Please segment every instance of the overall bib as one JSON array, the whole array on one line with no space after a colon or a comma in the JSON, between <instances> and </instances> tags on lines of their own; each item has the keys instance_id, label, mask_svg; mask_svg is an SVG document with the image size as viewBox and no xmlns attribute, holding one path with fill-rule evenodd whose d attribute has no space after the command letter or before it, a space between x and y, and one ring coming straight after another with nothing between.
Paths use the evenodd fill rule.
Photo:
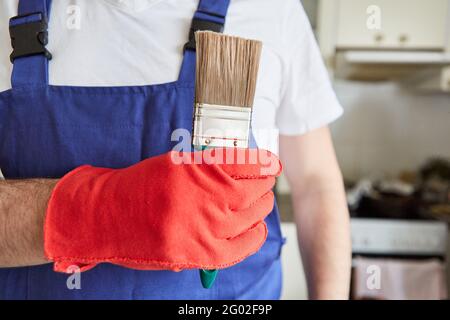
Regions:
<instances>
[{"instance_id":1,"label":"overall bib","mask_svg":"<svg viewBox=\"0 0 450 320\"><path fill-rule=\"evenodd\" d=\"M120 168L132 165L144 159L170 151L180 141L171 141L171 134L176 129L183 128L191 132L195 81L195 50L186 49L178 81L157 85L125 87L77 87L48 85L48 60L42 55L18 58L14 62L11 90L0 93L0 167L7 179L40 178L59 178L78 166L86 164L103 167ZM38 266L0 269L0 299L279 299L281 288L281 276L280 253L283 241L280 230L279 217L276 205L266 220L269 231L267 241L259 252L235 266L220 271L212 289L204 289L201 284L198 270L187 270L179 272L163 271L139 271L108 264L101 264L91 270L81 274L81 289L67 289L68 275L54 272L51 264ZM224 24L229 0L201 0L194 17L201 20ZM39 20L50 11L51 0L20 0L19 5L19 15L30 15L14 20L16 24Z\"/></svg>"}]
</instances>

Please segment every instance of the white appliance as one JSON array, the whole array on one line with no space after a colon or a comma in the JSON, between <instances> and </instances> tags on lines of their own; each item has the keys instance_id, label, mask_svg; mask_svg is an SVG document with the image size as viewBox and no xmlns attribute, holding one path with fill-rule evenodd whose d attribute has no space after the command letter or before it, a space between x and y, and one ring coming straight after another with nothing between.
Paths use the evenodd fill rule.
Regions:
<instances>
[{"instance_id":1,"label":"white appliance","mask_svg":"<svg viewBox=\"0 0 450 320\"><path fill-rule=\"evenodd\" d=\"M434 221L410 220L378 219L354 218L351 221L352 246L353 254L389 256L436 256L445 257L447 249L447 236L448 232L446 223Z\"/></svg>"},{"instance_id":2,"label":"white appliance","mask_svg":"<svg viewBox=\"0 0 450 320\"><path fill-rule=\"evenodd\" d=\"M352 299L381 299L386 300L447 299L446 265L447 239L448 232L446 223L434 221L410 220L376 219L354 218L351 222L353 260L351 294Z\"/></svg>"}]
</instances>

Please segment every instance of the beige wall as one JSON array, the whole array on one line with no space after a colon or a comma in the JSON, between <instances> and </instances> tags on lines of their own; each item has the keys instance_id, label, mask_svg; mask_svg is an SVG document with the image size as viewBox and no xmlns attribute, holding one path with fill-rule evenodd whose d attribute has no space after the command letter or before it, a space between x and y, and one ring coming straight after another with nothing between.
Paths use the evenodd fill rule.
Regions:
<instances>
[{"instance_id":1,"label":"beige wall","mask_svg":"<svg viewBox=\"0 0 450 320\"><path fill-rule=\"evenodd\" d=\"M404 170L414 170L431 156L442 156L450 158L450 94L423 94L408 91L391 82L370 83L335 80L335 89L339 99L344 108L345 112L341 119L331 126L339 161L345 177L352 179L358 179L364 177L374 177L393 176Z\"/></svg>"}]
</instances>

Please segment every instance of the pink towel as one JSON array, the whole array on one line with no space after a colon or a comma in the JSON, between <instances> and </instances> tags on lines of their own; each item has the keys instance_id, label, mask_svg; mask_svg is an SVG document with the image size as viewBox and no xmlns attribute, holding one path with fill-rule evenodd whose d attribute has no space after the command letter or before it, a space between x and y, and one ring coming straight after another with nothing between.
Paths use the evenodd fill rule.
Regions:
<instances>
[{"instance_id":1,"label":"pink towel","mask_svg":"<svg viewBox=\"0 0 450 320\"><path fill-rule=\"evenodd\" d=\"M358 257L353 260L354 269L353 274L353 299L375 299L398 300L438 300L447 298L447 291L445 269L444 264L437 259L421 260L411 260L372 258L366 258Z\"/></svg>"}]
</instances>

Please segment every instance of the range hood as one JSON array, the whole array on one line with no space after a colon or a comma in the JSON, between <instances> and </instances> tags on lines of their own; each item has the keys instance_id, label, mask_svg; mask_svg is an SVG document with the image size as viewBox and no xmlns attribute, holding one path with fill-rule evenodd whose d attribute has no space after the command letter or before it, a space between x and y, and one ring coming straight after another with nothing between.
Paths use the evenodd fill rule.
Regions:
<instances>
[{"instance_id":1,"label":"range hood","mask_svg":"<svg viewBox=\"0 0 450 320\"><path fill-rule=\"evenodd\" d=\"M390 65L394 64L407 65L430 65L428 64L441 65L450 64L450 53L427 51L385 51L375 50L371 51L367 50L349 50L343 52L346 62L356 64L385 64Z\"/></svg>"},{"instance_id":2,"label":"range hood","mask_svg":"<svg viewBox=\"0 0 450 320\"><path fill-rule=\"evenodd\" d=\"M450 92L450 53L433 51L399 51L377 50L338 50L335 55L334 68L335 77L353 80L371 81L398 80L408 86L427 91L439 91Z\"/></svg>"}]
</instances>

